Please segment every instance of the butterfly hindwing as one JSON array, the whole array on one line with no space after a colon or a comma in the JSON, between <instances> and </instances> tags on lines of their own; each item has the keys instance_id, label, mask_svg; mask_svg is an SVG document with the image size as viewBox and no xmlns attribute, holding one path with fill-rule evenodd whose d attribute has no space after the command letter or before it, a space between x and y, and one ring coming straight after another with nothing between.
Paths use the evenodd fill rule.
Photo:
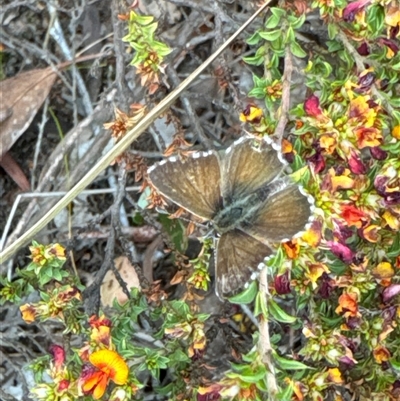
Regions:
<instances>
[{"instance_id":1,"label":"butterfly hindwing","mask_svg":"<svg viewBox=\"0 0 400 401\"><path fill-rule=\"evenodd\" d=\"M220 238L217 245L216 254L216 291L218 296L223 297L234 295L245 288L245 284L249 282L252 274L257 270L258 266L264 259L264 258L272 253L271 249L267 246L238 229L236 229L223 234Z\"/></svg>"},{"instance_id":2,"label":"butterfly hindwing","mask_svg":"<svg viewBox=\"0 0 400 401\"><path fill-rule=\"evenodd\" d=\"M289 183L288 185L284 185L279 191L272 193L254 215L249 222L241 227L246 233L257 239L266 243L273 243L291 239L294 235L303 230L309 219L312 207L307 196L301 191L299 186L293 183Z\"/></svg>"}]
</instances>

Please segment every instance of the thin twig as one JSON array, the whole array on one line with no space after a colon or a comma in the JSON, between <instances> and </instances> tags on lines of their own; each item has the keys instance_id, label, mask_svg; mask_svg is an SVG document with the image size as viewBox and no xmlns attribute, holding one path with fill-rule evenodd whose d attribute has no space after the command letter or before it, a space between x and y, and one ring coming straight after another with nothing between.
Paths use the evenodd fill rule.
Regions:
<instances>
[{"instance_id":1,"label":"thin twig","mask_svg":"<svg viewBox=\"0 0 400 401\"><path fill-rule=\"evenodd\" d=\"M33 161L33 164L31 172L31 188L34 189L35 187L35 172L37 165L38 158L40 153L41 145L45 126L48 120L47 114L49 103L49 97L47 97L43 107L42 115L42 119L39 125L39 132L36 143Z\"/></svg>"},{"instance_id":2,"label":"thin twig","mask_svg":"<svg viewBox=\"0 0 400 401\"><path fill-rule=\"evenodd\" d=\"M65 39L61 25L57 16L54 20L54 24L50 30L50 34L56 42L60 47L62 52L67 60L74 60L73 54L70 49ZM93 112L93 109L90 97L87 91L86 86L83 80L81 75L75 65L72 66L73 76L75 77L78 87L80 93L82 98L82 101L86 114L89 115ZM58 12L51 3L46 3L50 14Z\"/></svg>"},{"instance_id":3,"label":"thin twig","mask_svg":"<svg viewBox=\"0 0 400 401\"><path fill-rule=\"evenodd\" d=\"M276 376L275 368L271 358L273 349L272 349L269 330L269 322L263 315L260 320L259 326L259 330L260 336L258 346L264 362L268 369L267 378L268 391L272 401L277 401L275 396L278 392L278 386ZM266 303L270 296L268 288L267 267L265 267L261 272L259 281L260 285L260 292L262 296Z\"/></svg>"},{"instance_id":4,"label":"thin twig","mask_svg":"<svg viewBox=\"0 0 400 401\"><path fill-rule=\"evenodd\" d=\"M278 138L279 143L281 142L283 137L288 119L289 109L290 109L291 85L292 74L293 70L292 57L289 47L287 47L284 62L284 70L282 78L282 95L280 109L280 114L277 126L276 127L274 135Z\"/></svg>"},{"instance_id":5,"label":"thin twig","mask_svg":"<svg viewBox=\"0 0 400 401\"><path fill-rule=\"evenodd\" d=\"M204 134L204 130L201 126L199 119L193 108L189 99L186 94L182 93L181 96L181 100L187 116L191 122L192 128L199 141L204 144L207 149L212 148L212 144L208 137ZM177 73L173 68L168 67L167 72L173 83L175 87L179 87L181 83Z\"/></svg>"}]
</instances>

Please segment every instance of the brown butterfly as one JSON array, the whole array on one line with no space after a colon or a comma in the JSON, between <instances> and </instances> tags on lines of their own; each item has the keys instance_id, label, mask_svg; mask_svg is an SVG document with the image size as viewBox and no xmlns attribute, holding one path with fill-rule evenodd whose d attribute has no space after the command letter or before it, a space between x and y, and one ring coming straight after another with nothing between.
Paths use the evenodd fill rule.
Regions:
<instances>
[{"instance_id":1,"label":"brown butterfly","mask_svg":"<svg viewBox=\"0 0 400 401\"><path fill-rule=\"evenodd\" d=\"M216 292L221 298L238 293L244 287L265 257L272 254L271 244L292 238L295 234L304 229L313 211L313 199L304 193L302 189L283 174L284 165L279 153L265 141L260 142L249 138L242 138L236 142L223 153L214 151L194 153L185 159L171 157L149 168L148 172L150 180L159 193L200 218L211 221L219 235L216 251Z\"/></svg>"}]
</instances>

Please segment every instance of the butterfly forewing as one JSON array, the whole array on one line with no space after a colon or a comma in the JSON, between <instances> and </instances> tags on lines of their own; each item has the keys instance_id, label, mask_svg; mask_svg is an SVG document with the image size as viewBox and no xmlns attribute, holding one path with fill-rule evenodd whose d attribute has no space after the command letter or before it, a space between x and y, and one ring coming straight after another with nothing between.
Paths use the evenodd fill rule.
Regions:
<instances>
[{"instance_id":1,"label":"butterfly forewing","mask_svg":"<svg viewBox=\"0 0 400 401\"><path fill-rule=\"evenodd\" d=\"M258 142L255 139L245 138L234 143L227 151L223 159L222 166L222 193L225 200L230 203L263 187L278 177L281 173L284 167L279 159L278 154L273 148L264 141Z\"/></svg>"},{"instance_id":2,"label":"butterfly forewing","mask_svg":"<svg viewBox=\"0 0 400 401\"><path fill-rule=\"evenodd\" d=\"M222 204L220 186L221 178L219 156L214 152L203 152L192 155L184 160L177 157L172 157L157 164L148 171L151 182L160 193L180 206L186 209L193 214L207 220L211 220L217 211L221 208Z\"/></svg>"},{"instance_id":3,"label":"butterfly forewing","mask_svg":"<svg viewBox=\"0 0 400 401\"><path fill-rule=\"evenodd\" d=\"M307 197L303 194L298 186L294 184L290 184L279 191L269 196L265 202L258 210L250 221L242 226L242 229L251 236L267 243L278 242L287 239L291 239L294 235L303 230L310 217L312 206Z\"/></svg>"},{"instance_id":4,"label":"butterfly forewing","mask_svg":"<svg viewBox=\"0 0 400 401\"><path fill-rule=\"evenodd\" d=\"M224 234L219 239L216 251L216 292L220 297L224 297L234 295L244 288L246 283L248 283L252 275L264 258L272 253L271 249L262 243L248 235L239 229L235 229Z\"/></svg>"}]
</instances>

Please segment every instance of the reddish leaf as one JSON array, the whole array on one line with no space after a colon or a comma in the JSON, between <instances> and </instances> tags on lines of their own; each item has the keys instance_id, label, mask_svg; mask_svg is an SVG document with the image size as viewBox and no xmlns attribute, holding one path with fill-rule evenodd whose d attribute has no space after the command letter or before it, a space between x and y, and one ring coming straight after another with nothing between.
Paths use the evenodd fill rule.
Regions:
<instances>
[{"instance_id":1,"label":"reddish leaf","mask_svg":"<svg viewBox=\"0 0 400 401\"><path fill-rule=\"evenodd\" d=\"M23 191L30 191L30 185L28 180L16 161L13 159L9 153L5 153L0 161L0 165L13 180L19 187Z\"/></svg>"}]
</instances>

